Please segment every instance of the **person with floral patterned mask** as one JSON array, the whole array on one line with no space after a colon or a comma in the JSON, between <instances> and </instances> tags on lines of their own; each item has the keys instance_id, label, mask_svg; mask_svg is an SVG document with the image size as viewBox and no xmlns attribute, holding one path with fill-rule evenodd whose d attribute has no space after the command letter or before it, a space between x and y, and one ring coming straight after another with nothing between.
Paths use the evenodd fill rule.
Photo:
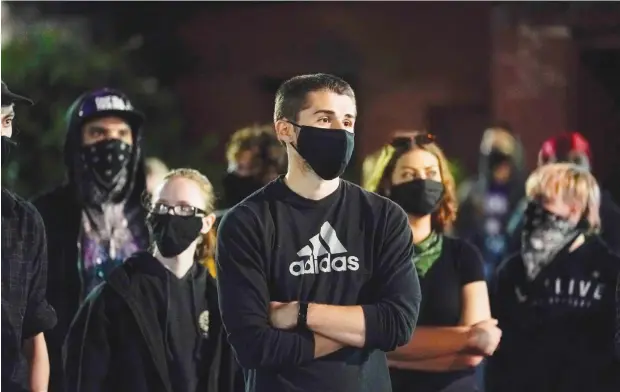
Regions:
<instances>
[{"instance_id":1,"label":"person with floral patterned mask","mask_svg":"<svg viewBox=\"0 0 620 392\"><path fill-rule=\"evenodd\" d=\"M612 253L599 236L600 222L600 189L592 174L585 168L572 163L550 163L535 170L526 181L527 205L520 252L504 262L498 270L491 296L493 313L504 333L501 345L487 366L487 392L529 391L534 392L613 391L620 390L620 364L613 354L615 317L615 289L620 269L620 258Z\"/></svg>"}]
</instances>

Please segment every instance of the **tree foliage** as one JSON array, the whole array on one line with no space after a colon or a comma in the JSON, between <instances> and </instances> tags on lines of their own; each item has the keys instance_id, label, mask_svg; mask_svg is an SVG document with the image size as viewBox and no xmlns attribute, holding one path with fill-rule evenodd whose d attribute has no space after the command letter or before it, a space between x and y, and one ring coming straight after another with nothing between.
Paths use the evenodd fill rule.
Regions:
<instances>
[{"instance_id":1,"label":"tree foliage","mask_svg":"<svg viewBox=\"0 0 620 392\"><path fill-rule=\"evenodd\" d=\"M65 112L74 100L85 91L106 87L116 88L125 92L137 108L145 113L147 119L144 130L145 148L148 155L159 157L171 166L190 166L205 171L205 159L217 144L215 135L205 135L202 139L190 138L186 133L177 96L171 90L161 87L156 78L144 74L138 69L146 69L139 62L140 39L136 38L121 47L103 47L91 44L57 29L45 27L31 29L28 34L17 37L2 47L2 77L12 91L32 98L36 104L31 107L17 107L13 138L20 146L13 150L8 164L2 167L2 184L28 198L60 184L64 178L63 148L66 132Z\"/></svg>"}]
</instances>

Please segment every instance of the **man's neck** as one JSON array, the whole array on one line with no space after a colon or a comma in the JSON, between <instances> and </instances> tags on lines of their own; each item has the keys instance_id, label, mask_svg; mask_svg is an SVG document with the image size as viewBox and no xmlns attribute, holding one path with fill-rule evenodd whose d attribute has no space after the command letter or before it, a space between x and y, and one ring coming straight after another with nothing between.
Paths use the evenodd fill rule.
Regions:
<instances>
[{"instance_id":1,"label":"man's neck","mask_svg":"<svg viewBox=\"0 0 620 392\"><path fill-rule=\"evenodd\" d=\"M162 256L159 252L156 252L155 257L163 266L171 272L178 278L184 277L193 265L194 259L195 246L191 246L180 254L174 257L170 258L166 258Z\"/></svg>"},{"instance_id":2,"label":"man's neck","mask_svg":"<svg viewBox=\"0 0 620 392\"><path fill-rule=\"evenodd\" d=\"M320 200L328 196L337 190L340 182L339 177L332 180L325 180L321 178L313 171L303 166L299 159L295 159L289 156L289 167L285 179L286 185L294 192L307 199L314 200Z\"/></svg>"},{"instance_id":3,"label":"man's neck","mask_svg":"<svg viewBox=\"0 0 620 392\"><path fill-rule=\"evenodd\" d=\"M430 235L432 230L431 219L431 215L427 215L423 217L416 217L409 215L409 223L413 233L413 240L414 244L418 244L425 240Z\"/></svg>"}]
</instances>

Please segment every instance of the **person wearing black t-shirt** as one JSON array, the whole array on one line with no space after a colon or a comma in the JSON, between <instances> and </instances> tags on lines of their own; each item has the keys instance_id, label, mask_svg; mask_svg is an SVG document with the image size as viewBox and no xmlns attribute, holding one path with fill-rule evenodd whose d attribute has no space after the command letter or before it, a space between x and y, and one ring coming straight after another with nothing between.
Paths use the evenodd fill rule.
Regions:
<instances>
[{"instance_id":1,"label":"person wearing black t-shirt","mask_svg":"<svg viewBox=\"0 0 620 392\"><path fill-rule=\"evenodd\" d=\"M502 342L496 353L489 361L486 371L487 392L590 392L620 391L620 362L614 353L615 301L615 289L620 268L620 258L614 255L595 232L600 228L599 208L600 202L600 191L595 179L586 169L569 163L556 163L542 166L532 173L526 184L526 191L529 203L526 209L521 252L504 262L498 270L491 296L493 313L503 331Z\"/></svg>"},{"instance_id":2,"label":"person wearing black t-shirt","mask_svg":"<svg viewBox=\"0 0 620 392\"><path fill-rule=\"evenodd\" d=\"M413 391L420 392L464 392L477 390L474 368L485 356L494 353L502 333L491 318L489 301L482 260L478 251L468 242L444 234L455 219L457 209L454 182L444 155L430 134L413 132L408 136L399 137L383 149L368 182L369 189L391 198L407 212L412 230L415 255L412 261L419 275L422 294L422 300L417 329L409 343L388 354L393 392Z\"/></svg>"},{"instance_id":3,"label":"person wearing black t-shirt","mask_svg":"<svg viewBox=\"0 0 620 392\"><path fill-rule=\"evenodd\" d=\"M413 254L412 234L405 212L396 204L339 178L352 156L356 113L355 95L349 84L337 77L325 74L297 76L283 83L276 95L274 119L277 138L287 145L288 172L232 208L223 218L219 228L216 260L221 314L230 341L240 365L244 368L248 392L304 391L309 392L386 392L391 391L386 354L409 341L416 323L420 300L418 277L411 261Z\"/></svg>"},{"instance_id":4,"label":"person wearing black t-shirt","mask_svg":"<svg viewBox=\"0 0 620 392\"><path fill-rule=\"evenodd\" d=\"M213 252L214 234L211 229L215 221L213 188L207 178L193 169L178 169L169 173L154 194L149 206L148 224L153 236L153 253L137 252L112 273L106 282L96 287L80 309L70 328L64 348L65 369L68 392L94 392L98 391L131 392L239 392L244 390L242 375L226 340L218 309L216 283L207 270L196 261Z\"/></svg>"}]
</instances>

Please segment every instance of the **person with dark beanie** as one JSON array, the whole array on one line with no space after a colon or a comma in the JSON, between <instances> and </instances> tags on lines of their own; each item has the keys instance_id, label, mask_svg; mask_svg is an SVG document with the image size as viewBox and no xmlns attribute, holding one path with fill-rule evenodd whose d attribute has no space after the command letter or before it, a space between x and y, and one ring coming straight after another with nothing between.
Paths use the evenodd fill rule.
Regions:
<instances>
[{"instance_id":1,"label":"person with dark beanie","mask_svg":"<svg viewBox=\"0 0 620 392\"><path fill-rule=\"evenodd\" d=\"M417 327L410 342L388 354L393 392L470 392L477 391L475 368L485 356L491 355L499 343L501 332L496 326L498 321L491 319L489 300L481 256L472 244L446 234L456 217L457 209L454 180L450 172L447 160L431 134L412 131L408 136L397 137L390 145L384 147L367 184L369 189L389 198L401 206L408 214L412 231L415 254L412 260L418 273L422 292L422 303Z\"/></svg>"},{"instance_id":2,"label":"person with dark beanie","mask_svg":"<svg viewBox=\"0 0 620 392\"><path fill-rule=\"evenodd\" d=\"M486 392L591 392L611 392L620 390L620 362L614 350L614 333L616 326L616 287L620 269L620 258L612 253L597 234L601 224L599 208L601 198L598 183L586 168L570 163L549 163L532 172L526 183L527 207L525 211L520 252L507 260L498 269L491 295L493 315L497 318L503 333L502 341L494 356L489 359L486 371Z\"/></svg>"},{"instance_id":3,"label":"person with dark beanie","mask_svg":"<svg viewBox=\"0 0 620 392\"><path fill-rule=\"evenodd\" d=\"M218 310L216 281L198 261L213 253L215 244L214 221L214 198L212 186L207 178L193 169L177 169L169 173L147 203L149 213L147 220L153 236L152 252L138 252L113 271L106 282L94 289L85 301L72 324L66 340L64 354L67 392L240 392L244 390L242 375L239 371L224 332Z\"/></svg>"},{"instance_id":4,"label":"person with dark beanie","mask_svg":"<svg viewBox=\"0 0 620 392\"><path fill-rule=\"evenodd\" d=\"M49 247L48 299L57 312L58 322L55 328L47 332L51 369L50 392L64 392L65 388L62 375L61 348L70 324L80 305L94 287L103 282L110 272L136 251L145 250L148 245L148 231L145 224L145 214L141 202L141 195L146 185L142 147L142 125L145 119L124 93L107 87L81 95L69 109L67 115L67 131L64 150L64 155L68 181L59 187L34 199L33 203L41 213L45 224Z\"/></svg>"}]
</instances>

